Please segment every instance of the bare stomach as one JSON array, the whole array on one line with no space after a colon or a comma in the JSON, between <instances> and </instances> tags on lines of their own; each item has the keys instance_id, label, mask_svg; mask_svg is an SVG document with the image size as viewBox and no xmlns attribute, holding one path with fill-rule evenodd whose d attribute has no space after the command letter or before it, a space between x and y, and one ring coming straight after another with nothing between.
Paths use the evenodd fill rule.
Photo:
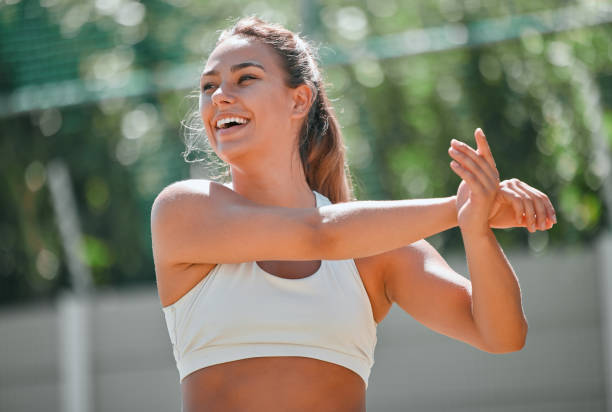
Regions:
<instances>
[{"instance_id":1,"label":"bare stomach","mask_svg":"<svg viewBox=\"0 0 612 412\"><path fill-rule=\"evenodd\" d=\"M183 412L239 412L311 411L324 412L365 412L365 383L358 374L342 366L310 358L298 357L262 357L245 359L210 366L196 371L185 377L181 385L183 404Z\"/></svg>"}]
</instances>

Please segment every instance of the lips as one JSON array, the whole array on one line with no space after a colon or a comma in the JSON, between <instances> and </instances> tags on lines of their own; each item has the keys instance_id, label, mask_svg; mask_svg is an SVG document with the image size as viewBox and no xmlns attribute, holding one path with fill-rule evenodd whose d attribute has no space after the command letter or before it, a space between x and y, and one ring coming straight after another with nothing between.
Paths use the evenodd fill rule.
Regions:
<instances>
[{"instance_id":1,"label":"lips","mask_svg":"<svg viewBox=\"0 0 612 412\"><path fill-rule=\"evenodd\" d=\"M245 128L250 124L250 120L248 123L236 125L228 128L216 128L215 126L215 132L217 136L227 136L239 132Z\"/></svg>"},{"instance_id":2,"label":"lips","mask_svg":"<svg viewBox=\"0 0 612 412\"><path fill-rule=\"evenodd\" d=\"M220 118L215 123L217 128L221 129L238 124L244 124L249 122L249 119L244 117L238 116L224 116Z\"/></svg>"}]
</instances>

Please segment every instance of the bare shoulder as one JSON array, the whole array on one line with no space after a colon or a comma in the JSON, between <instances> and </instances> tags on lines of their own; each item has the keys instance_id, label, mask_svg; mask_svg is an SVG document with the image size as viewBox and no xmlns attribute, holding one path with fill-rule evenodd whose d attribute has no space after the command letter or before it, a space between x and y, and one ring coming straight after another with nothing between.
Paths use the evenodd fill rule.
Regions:
<instances>
[{"instance_id":1,"label":"bare shoulder","mask_svg":"<svg viewBox=\"0 0 612 412\"><path fill-rule=\"evenodd\" d=\"M151 216L153 221L161 216L166 217L163 213L166 209L172 208L174 211L177 204L188 202L194 199L202 200L223 197L224 193L226 198L229 192L233 192L231 189L219 183L205 179L189 179L175 182L165 187L156 197L153 203Z\"/></svg>"},{"instance_id":2,"label":"bare shoulder","mask_svg":"<svg viewBox=\"0 0 612 412\"><path fill-rule=\"evenodd\" d=\"M177 181L165 187L156 197L152 205L151 214L151 226L153 233L161 225L172 219L173 217L177 216L177 212L181 210L178 206L183 203L194 197L205 198L209 196L210 190L210 182L205 180L191 179L189 180Z\"/></svg>"},{"instance_id":3,"label":"bare shoulder","mask_svg":"<svg viewBox=\"0 0 612 412\"><path fill-rule=\"evenodd\" d=\"M166 261L172 260L171 255L179 249L184 248L186 242L194 243L190 235L203 220L209 218L214 219L216 213L225 208L230 203L237 200L238 196L229 188L222 184L204 179L189 179L175 182L167 186L156 196L151 209L151 229L153 253L156 264L162 264ZM182 262L195 263L188 260Z\"/></svg>"},{"instance_id":4,"label":"bare shoulder","mask_svg":"<svg viewBox=\"0 0 612 412\"><path fill-rule=\"evenodd\" d=\"M162 237L166 234L164 229L169 226L177 226L181 221L187 221L195 218L188 204L197 198L200 202L200 212L203 205L201 201L210 197L211 191L218 190L217 186L223 186L223 189L232 190L218 183L203 179L190 179L175 182L165 187L157 196L154 201L151 212L151 219L152 245L158 293L162 306L167 306L175 302L200 281L217 265L213 263L187 263L177 264L167 260Z\"/></svg>"}]
</instances>

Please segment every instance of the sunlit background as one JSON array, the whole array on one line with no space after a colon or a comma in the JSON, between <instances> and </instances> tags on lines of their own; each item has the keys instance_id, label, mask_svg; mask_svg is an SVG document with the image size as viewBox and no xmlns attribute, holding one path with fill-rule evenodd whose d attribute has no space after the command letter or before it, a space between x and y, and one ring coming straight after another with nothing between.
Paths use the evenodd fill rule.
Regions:
<instances>
[{"instance_id":1,"label":"sunlit background","mask_svg":"<svg viewBox=\"0 0 612 412\"><path fill-rule=\"evenodd\" d=\"M200 140L187 155L182 124L197 103L198 74L220 31L240 16L254 14L300 32L318 46L329 92L343 129L358 199L396 199L454 195L460 179L450 171L447 148L452 137L474 144L473 129L481 126L488 137L502 179L516 177L547 193L557 209L558 224L550 231L531 234L521 229L495 231L518 273L530 328L528 344L522 351L508 355L490 355L431 332L395 308L379 329L379 342L368 394L368 411L612 411L609 344L612 328L612 285L612 243L610 239L612 111L612 3L605 1L501 0L423 1L376 0L264 1L0 0L0 399L1 411L180 411L178 377L156 292L149 223L152 201L163 187L180 179L216 176L218 172ZM459 230L451 230L429 239L459 272L467 275Z\"/></svg>"}]
</instances>

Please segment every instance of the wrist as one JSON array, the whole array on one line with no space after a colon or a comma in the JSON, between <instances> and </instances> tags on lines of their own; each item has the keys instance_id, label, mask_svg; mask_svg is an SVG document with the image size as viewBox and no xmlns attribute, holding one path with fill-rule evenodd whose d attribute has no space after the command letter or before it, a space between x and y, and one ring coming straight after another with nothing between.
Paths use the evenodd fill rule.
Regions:
<instances>
[{"instance_id":1,"label":"wrist","mask_svg":"<svg viewBox=\"0 0 612 412\"><path fill-rule=\"evenodd\" d=\"M488 225L488 222L484 222L486 223L477 227L473 225L469 227L465 227L459 226L463 239L471 241L483 239L489 239L492 235L494 238L494 234L492 230Z\"/></svg>"},{"instance_id":2,"label":"wrist","mask_svg":"<svg viewBox=\"0 0 612 412\"><path fill-rule=\"evenodd\" d=\"M449 207L450 219L450 227L453 228L457 226L458 226L457 205L457 197L458 196L454 195L447 198L448 203Z\"/></svg>"}]
</instances>

